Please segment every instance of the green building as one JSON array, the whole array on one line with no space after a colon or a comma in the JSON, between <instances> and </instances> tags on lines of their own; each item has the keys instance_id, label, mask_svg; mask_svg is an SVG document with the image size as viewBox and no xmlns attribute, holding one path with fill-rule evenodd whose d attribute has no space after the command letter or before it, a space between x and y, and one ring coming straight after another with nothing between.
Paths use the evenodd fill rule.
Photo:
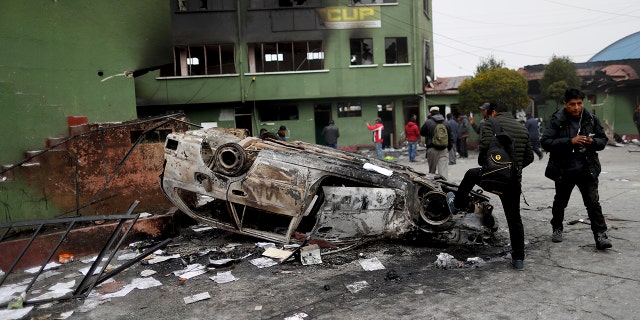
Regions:
<instances>
[{"instance_id":1,"label":"green building","mask_svg":"<svg viewBox=\"0 0 640 320\"><path fill-rule=\"evenodd\" d=\"M326 0L288 1L171 1L173 55L171 63L155 71L136 78L136 97L140 116L155 115L174 110L182 110L193 123L211 126L248 128L255 136L261 127L274 132L282 125L287 126L287 139L324 143L319 131L332 119L340 130L339 147L355 150L359 146L372 146L372 138L365 125L380 116L385 124L385 146L396 146L401 139L405 123L411 113L425 116L423 96L426 76L432 76L432 25L429 1L330 1Z\"/></svg>"},{"instance_id":2,"label":"green building","mask_svg":"<svg viewBox=\"0 0 640 320\"><path fill-rule=\"evenodd\" d=\"M134 128L103 135L102 127L184 111L188 122L196 125L247 128L255 135L261 127L275 132L281 125L287 126L287 139L323 143L319 131L332 119L340 129L339 146L350 150L372 147L371 135L364 125L378 117L383 118L386 146L396 146L401 142L404 125L410 114L417 114L421 123L426 115L424 89L428 76L433 77L432 21L429 0L340 0L218 0L125 1L93 2L70 0L6 2L0 14L0 39L4 45L0 53L0 132L4 137L0 145L0 198L3 210L0 222L52 217L74 211L78 214L106 214L126 211L131 200L151 196L159 190L156 179L150 178L162 161L162 135L175 128L160 128L156 144L148 144L130 158L140 160L131 168L117 166L122 157L113 150L133 148L137 136L147 128L138 122ZM85 134L92 129L92 144L85 149L77 142L70 151L39 153L68 138ZM93 203L104 181L128 183L111 183L112 204L97 209ZM43 158L26 161L35 155Z\"/></svg>"}]
</instances>

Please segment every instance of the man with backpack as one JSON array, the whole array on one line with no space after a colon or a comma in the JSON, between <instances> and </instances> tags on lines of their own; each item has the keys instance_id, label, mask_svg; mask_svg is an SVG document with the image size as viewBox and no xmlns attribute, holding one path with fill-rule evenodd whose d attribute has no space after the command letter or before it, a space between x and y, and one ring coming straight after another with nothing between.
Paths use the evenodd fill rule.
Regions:
<instances>
[{"instance_id":1,"label":"man with backpack","mask_svg":"<svg viewBox=\"0 0 640 320\"><path fill-rule=\"evenodd\" d=\"M435 106L430 108L430 116L423 125L420 130L420 134L426 138L426 157L429 169L429 173L434 174L436 172L446 179L448 178L449 151L452 147L454 142L451 128L449 124L441 114L440 115L439 107Z\"/></svg>"},{"instance_id":2,"label":"man with backpack","mask_svg":"<svg viewBox=\"0 0 640 320\"><path fill-rule=\"evenodd\" d=\"M482 122L478 162L483 167L473 168L468 170L455 193L451 192L447 194L447 201L452 214L456 214L461 210L473 212L473 208L466 208L463 204L468 203L469 193L476 184L484 188L482 178L491 175L487 171L487 162L496 160L499 164L505 160L500 156L491 157L490 147L495 143L497 136L508 137L512 150L511 155L515 157L515 172L503 181L506 186L496 191L487 187L486 191L496 193L501 200L509 230L512 249L511 258L511 265L517 270L524 270L524 230L520 214L521 177L522 169L532 163L534 159L532 148L527 129L510 114L507 106L501 102L491 102L486 110L487 120ZM493 128L498 128L499 132L495 132ZM512 168L511 163L506 168Z\"/></svg>"}]
</instances>

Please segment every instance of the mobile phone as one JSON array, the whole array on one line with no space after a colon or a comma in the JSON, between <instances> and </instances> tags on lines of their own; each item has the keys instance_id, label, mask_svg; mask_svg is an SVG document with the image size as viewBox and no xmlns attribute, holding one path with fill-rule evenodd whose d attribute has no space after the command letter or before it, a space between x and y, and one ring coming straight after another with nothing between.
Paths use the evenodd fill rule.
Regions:
<instances>
[{"instance_id":1,"label":"mobile phone","mask_svg":"<svg viewBox=\"0 0 640 320\"><path fill-rule=\"evenodd\" d=\"M591 133L587 135L589 136L587 137L591 138L595 136L595 134L593 133Z\"/></svg>"}]
</instances>

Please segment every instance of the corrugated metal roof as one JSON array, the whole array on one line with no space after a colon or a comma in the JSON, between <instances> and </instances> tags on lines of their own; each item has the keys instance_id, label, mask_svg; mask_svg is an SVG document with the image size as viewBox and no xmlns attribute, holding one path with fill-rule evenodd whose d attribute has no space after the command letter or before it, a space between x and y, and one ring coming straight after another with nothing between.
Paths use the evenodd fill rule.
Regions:
<instances>
[{"instance_id":1,"label":"corrugated metal roof","mask_svg":"<svg viewBox=\"0 0 640 320\"><path fill-rule=\"evenodd\" d=\"M640 32L636 32L617 41L605 48L588 60L588 62L603 61L610 61L632 59L640 59Z\"/></svg>"}]
</instances>

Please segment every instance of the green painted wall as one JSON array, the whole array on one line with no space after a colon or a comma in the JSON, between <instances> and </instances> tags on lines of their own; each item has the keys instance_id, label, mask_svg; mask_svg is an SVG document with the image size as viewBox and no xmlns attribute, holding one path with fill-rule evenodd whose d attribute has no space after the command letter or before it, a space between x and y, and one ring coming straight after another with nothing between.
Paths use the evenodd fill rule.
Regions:
<instances>
[{"instance_id":1,"label":"green painted wall","mask_svg":"<svg viewBox=\"0 0 640 320\"><path fill-rule=\"evenodd\" d=\"M3 8L0 12L0 42L4 44L0 54L0 107L3 113L0 119L0 134L11 139L3 139L1 143L0 163L5 164L22 160L24 151L44 148L47 137L59 137L68 135L66 116L87 116L90 122L104 122L136 119L136 102L133 79L120 76L101 81L112 75L171 62L171 42L169 2L152 0L128 1L121 0L101 2L97 1L66 0L62 1L16 1L3 3Z\"/></svg>"},{"instance_id":2,"label":"green painted wall","mask_svg":"<svg viewBox=\"0 0 640 320\"><path fill-rule=\"evenodd\" d=\"M333 102L332 117L341 131L340 145L356 145L371 144L370 135L365 126L365 121L372 122L377 115L377 106L380 101L389 101L395 105L393 120L396 135L401 134L406 120L403 115L403 100L420 99L423 89L423 57L424 43L432 39L432 21L426 17L422 8L424 0L401 1L396 5L380 6L382 28L370 28L322 31L325 54L324 70L301 73L248 73L247 45L236 37L237 57L236 68L238 75L224 76L159 78L160 72L152 72L136 79L136 92L139 103L148 106L158 106L159 110L171 105L180 106L192 104L211 104L211 109L207 110L184 108L189 119L217 118L216 108L225 107L225 103L240 103L250 108L257 102L286 101L297 104L299 110L299 119L277 122L263 122L255 115L253 131L263 127L275 132L280 125L288 126L292 139L315 142L314 105L320 102ZM374 66L350 67L350 50L349 41L353 38L373 38ZM385 51L385 37L407 37L410 63L402 65L384 65ZM361 101L362 107L362 118L337 118L336 101ZM247 19L245 15L264 17L251 10L247 11L248 2L239 2L240 19ZM314 40L318 38L305 38L306 31L288 33L291 39ZM345 6L345 1L323 1L324 6ZM263 38L267 41L273 37L282 37L283 33L273 34L267 30ZM432 47L428 54L433 69ZM200 22L199 13L194 13L190 15ZM424 108L421 108L420 120L425 118ZM318 31L307 31L309 35L317 36ZM270 21L263 21L266 26L270 25ZM195 34L194 38L204 37ZM230 42L226 39L219 42Z\"/></svg>"}]
</instances>

